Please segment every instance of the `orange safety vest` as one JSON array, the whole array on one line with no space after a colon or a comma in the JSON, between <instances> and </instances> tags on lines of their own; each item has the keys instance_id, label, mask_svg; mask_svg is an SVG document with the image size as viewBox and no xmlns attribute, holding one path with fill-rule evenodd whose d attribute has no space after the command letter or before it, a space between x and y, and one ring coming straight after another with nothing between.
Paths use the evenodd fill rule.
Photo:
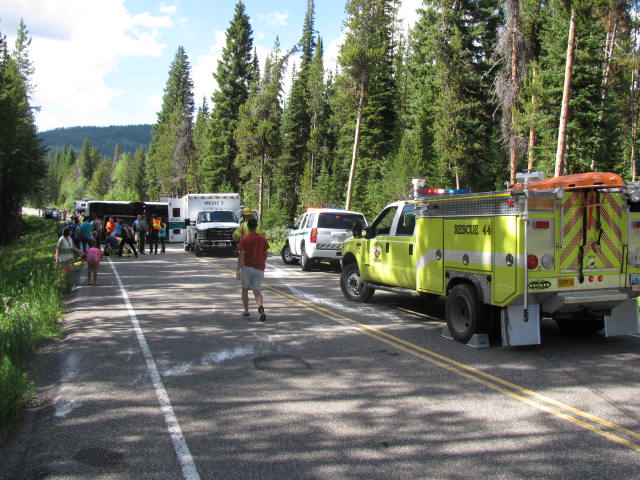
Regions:
<instances>
[{"instance_id":1,"label":"orange safety vest","mask_svg":"<svg viewBox=\"0 0 640 480\"><path fill-rule=\"evenodd\" d=\"M157 218L153 218L155 219L152 219L152 226L153 230L160 230L161 226L161 220Z\"/></svg>"}]
</instances>

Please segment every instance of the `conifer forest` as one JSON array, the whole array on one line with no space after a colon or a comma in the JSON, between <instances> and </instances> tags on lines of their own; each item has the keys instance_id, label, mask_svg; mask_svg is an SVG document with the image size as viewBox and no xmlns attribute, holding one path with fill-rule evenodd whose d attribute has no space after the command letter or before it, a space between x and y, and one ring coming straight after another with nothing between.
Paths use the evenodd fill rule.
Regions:
<instances>
[{"instance_id":1,"label":"conifer forest","mask_svg":"<svg viewBox=\"0 0 640 480\"><path fill-rule=\"evenodd\" d=\"M194 99L189 57L179 45L168 68L163 100L148 149L124 153L117 145L111 156L104 156L86 140L79 151L69 147L47 152L38 142L30 96L30 74L36 66L28 60L28 27L21 23L17 43L12 49L0 35L0 218L11 217L24 202L70 208L74 199L149 200L198 192L240 192L243 204L260 210L265 227L285 224L309 205L333 205L361 211L370 219L387 202L406 197L412 178L422 178L432 188L466 188L476 191L500 190L514 181L515 173L527 169L542 171L548 176L609 170L632 182L637 179L638 114L640 26L637 0L458 0L424 0L416 24L407 32L401 28L397 0L346 0L345 36L335 69L327 69L323 56L323 38L314 26L314 0L307 0L306 14L297 45L280 45L277 38L264 66L255 55L252 25L240 0L228 25L222 57L210 70L218 85L209 98ZM293 77L286 92L283 81L287 72Z\"/></svg>"}]
</instances>

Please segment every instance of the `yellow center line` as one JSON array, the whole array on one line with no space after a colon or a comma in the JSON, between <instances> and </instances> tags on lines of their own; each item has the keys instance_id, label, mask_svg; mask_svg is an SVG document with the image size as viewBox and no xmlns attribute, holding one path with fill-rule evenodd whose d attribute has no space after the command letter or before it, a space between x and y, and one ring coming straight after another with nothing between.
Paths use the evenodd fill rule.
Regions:
<instances>
[{"instance_id":1,"label":"yellow center line","mask_svg":"<svg viewBox=\"0 0 640 480\"><path fill-rule=\"evenodd\" d=\"M459 375L550 414L623 445L640 452L640 444L619 436L614 433L601 429L603 427L633 438L640 440L640 433L633 431L609 421L598 417L559 401L485 372L476 368L419 346L371 326L361 323L329 309L315 304L267 284L263 283L263 287L277 296L295 303L328 319L346 324L357 331L377 340L388 344L411 355ZM214 263L215 268L231 273L235 272Z\"/></svg>"}]
</instances>

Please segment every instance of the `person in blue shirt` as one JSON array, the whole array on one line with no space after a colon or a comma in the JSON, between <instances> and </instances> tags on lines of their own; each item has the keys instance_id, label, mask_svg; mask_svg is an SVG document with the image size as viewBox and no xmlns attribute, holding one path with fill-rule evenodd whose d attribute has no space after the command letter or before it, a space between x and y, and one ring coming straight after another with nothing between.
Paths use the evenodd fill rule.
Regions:
<instances>
[{"instance_id":1,"label":"person in blue shirt","mask_svg":"<svg viewBox=\"0 0 640 480\"><path fill-rule=\"evenodd\" d=\"M86 252L90 247L93 240L93 226L91 217L84 217L83 222L79 225L78 229L80 234L80 240L82 244L82 251Z\"/></svg>"}]
</instances>

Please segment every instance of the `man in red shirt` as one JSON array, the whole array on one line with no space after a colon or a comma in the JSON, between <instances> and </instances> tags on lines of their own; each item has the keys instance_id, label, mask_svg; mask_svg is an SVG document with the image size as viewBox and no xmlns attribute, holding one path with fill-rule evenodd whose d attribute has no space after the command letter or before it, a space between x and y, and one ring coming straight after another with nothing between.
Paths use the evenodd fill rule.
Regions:
<instances>
[{"instance_id":1,"label":"man in red shirt","mask_svg":"<svg viewBox=\"0 0 640 480\"><path fill-rule=\"evenodd\" d=\"M250 316L248 309L248 290L253 290L261 322L266 321L266 314L264 313L263 298L261 290L261 284L264 278L264 272L266 267L267 251L270 247L264 235L256 233L257 225L257 220L254 218L250 218L247 223L249 230L249 234L245 235L239 242L237 247L239 251L238 263L236 277L242 281L242 291L241 296L244 309L241 318L248 319Z\"/></svg>"}]
</instances>

